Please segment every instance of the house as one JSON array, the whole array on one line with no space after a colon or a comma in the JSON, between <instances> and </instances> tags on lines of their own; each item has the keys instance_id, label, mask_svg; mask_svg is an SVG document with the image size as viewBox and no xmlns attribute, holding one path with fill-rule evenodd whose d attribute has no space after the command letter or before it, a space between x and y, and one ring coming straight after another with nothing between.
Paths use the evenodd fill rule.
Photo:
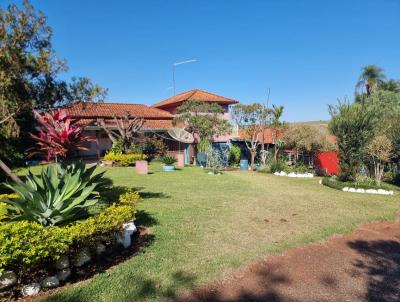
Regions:
<instances>
[{"instance_id":1,"label":"house","mask_svg":"<svg viewBox=\"0 0 400 302\"><path fill-rule=\"evenodd\" d=\"M229 106L236 103L236 100L231 99L198 89L188 91L178 94L161 102L157 103L152 106L141 104L115 103L77 103L67 107L66 109L72 118L79 120L79 124L83 126L85 134L93 139L87 145L88 150L82 151L78 154L79 157L99 159L111 148L112 143L105 131L97 124L97 119L103 119L105 123L108 127L118 129L114 121L114 117L120 118L128 114L132 118L144 118L144 123L140 131L145 135L155 135L163 139L168 147L169 154L180 158L186 164L193 162L193 145L181 142L169 135L168 131L173 129L183 127L173 125L172 121L178 107L185 102L193 100L219 104L225 110L221 117L229 120ZM216 143L226 143L231 139L232 135L227 135L213 138Z\"/></svg>"}]
</instances>

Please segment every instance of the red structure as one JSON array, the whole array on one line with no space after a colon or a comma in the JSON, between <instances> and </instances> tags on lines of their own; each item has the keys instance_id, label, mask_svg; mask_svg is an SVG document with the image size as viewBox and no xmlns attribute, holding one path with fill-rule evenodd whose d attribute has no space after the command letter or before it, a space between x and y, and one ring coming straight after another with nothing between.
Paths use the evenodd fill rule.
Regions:
<instances>
[{"instance_id":1,"label":"red structure","mask_svg":"<svg viewBox=\"0 0 400 302\"><path fill-rule=\"evenodd\" d=\"M329 151L325 152L320 152L315 154L315 159L314 163L316 168L319 173L324 174L333 175L338 175L339 173L339 162L338 153L333 151Z\"/></svg>"}]
</instances>

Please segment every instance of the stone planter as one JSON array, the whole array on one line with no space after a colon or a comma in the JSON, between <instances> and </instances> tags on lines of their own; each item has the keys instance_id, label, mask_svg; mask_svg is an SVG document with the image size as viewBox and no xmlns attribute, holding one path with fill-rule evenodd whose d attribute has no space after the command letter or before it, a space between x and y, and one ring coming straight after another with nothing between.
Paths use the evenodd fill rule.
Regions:
<instances>
[{"instance_id":1,"label":"stone planter","mask_svg":"<svg viewBox=\"0 0 400 302\"><path fill-rule=\"evenodd\" d=\"M164 165L163 168L163 170L167 172L172 171L176 170L175 169L175 166L171 165Z\"/></svg>"},{"instance_id":2,"label":"stone planter","mask_svg":"<svg viewBox=\"0 0 400 302\"><path fill-rule=\"evenodd\" d=\"M138 160L137 162L136 160L135 167L136 173L139 174L145 175L148 174L148 162L145 160Z\"/></svg>"}]
</instances>

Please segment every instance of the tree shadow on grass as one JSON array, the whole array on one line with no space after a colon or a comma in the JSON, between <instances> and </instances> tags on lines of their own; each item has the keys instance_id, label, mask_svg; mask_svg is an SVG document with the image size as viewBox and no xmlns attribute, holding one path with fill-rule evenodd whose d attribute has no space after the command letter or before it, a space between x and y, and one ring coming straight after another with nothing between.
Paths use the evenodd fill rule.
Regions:
<instances>
[{"instance_id":1,"label":"tree shadow on grass","mask_svg":"<svg viewBox=\"0 0 400 302\"><path fill-rule=\"evenodd\" d=\"M143 199L161 199L170 198L170 196L162 192L157 192L141 191L145 188L143 187L136 187L116 186L107 186L100 192L101 198L102 196L102 201L104 204L108 204L117 203L119 199L119 196L131 190L133 190L139 193L140 197Z\"/></svg>"},{"instance_id":2,"label":"tree shadow on grass","mask_svg":"<svg viewBox=\"0 0 400 302\"><path fill-rule=\"evenodd\" d=\"M135 217L135 224L140 225L147 227L148 227L159 224L158 223L158 221L154 216L143 210L140 210L136 212Z\"/></svg>"},{"instance_id":3,"label":"tree shadow on grass","mask_svg":"<svg viewBox=\"0 0 400 302\"><path fill-rule=\"evenodd\" d=\"M184 302L280 302L289 301L289 299L283 297L279 289L279 285L290 284L291 282L288 277L280 273L280 267L278 266L273 267L269 266L257 266L249 270L250 271L247 276L247 281L241 282L240 279L236 282L225 284L226 285L217 283L203 288L199 288L192 291L175 299L167 299L167 301ZM252 289L251 283L254 287L256 283L257 290ZM290 301L296 302L292 297ZM248 276L252 280L248 283L249 280Z\"/></svg>"},{"instance_id":4,"label":"tree shadow on grass","mask_svg":"<svg viewBox=\"0 0 400 302\"><path fill-rule=\"evenodd\" d=\"M358 240L349 242L348 245L359 253L363 257L354 263L354 266L368 276L368 285L367 292L365 297L366 301L374 301L391 302L400 301L400 242L389 240L368 241Z\"/></svg>"}]
</instances>

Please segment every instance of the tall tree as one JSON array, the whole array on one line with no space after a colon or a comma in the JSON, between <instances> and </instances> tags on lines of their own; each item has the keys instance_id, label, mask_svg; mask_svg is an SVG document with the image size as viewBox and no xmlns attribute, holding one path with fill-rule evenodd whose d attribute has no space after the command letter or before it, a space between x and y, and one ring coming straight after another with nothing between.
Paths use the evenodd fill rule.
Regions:
<instances>
[{"instance_id":1,"label":"tall tree","mask_svg":"<svg viewBox=\"0 0 400 302\"><path fill-rule=\"evenodd\" d=\"M362 68L362 72L359 78L359 80L356 86L357 89L362 89L365 87L367 95L368 96L370 96L372 92L376 91L383 82L384 84L385 76L383 72L383 69L375 65L367 65Z\"/></svg>"},{"instance_id":2,"label":"tall tree","mask_svg":"<svg viewBox=\"0 0 400 302\"><path fill-rule=\"evenodd\" d=\"M232 116L233 120L238 124L239 130L243 135L246 146L249 151L251 156L250 165L253 170L254 166L255 160L257 154L257 150L260 143L259 138L259 134L262 133L263 119L263 105L258 103L254 103L252 104L238 104L233 107L232 112Z\"/></svg>"},{"instance_id":3,"label":"tall tree","mask_svg":"<svg viewBox=\"0 0 400 302\"><path fill-rule=\"evenodd\" d=\"M56 53L52 47L52 30L47 24L47 19L42 12L37 12L28 0L24 0L21 8L13 4L5 8L0 8L0 138L7 146L12 136L17 139L23 116L25 120L28 114L32 120L31 109L48 109L63 105L72 101L77 101L74 96L83 97L82 101L88 100L82 96L86 95L92 100L100 96L101 100L107 91L93 84L90 80L83 78L74 81L70 84L57 78L60 72L68 70L65 61L58 58ZM16 145L25 145L21 143Z\"/></svg>"},{"instance_id":4,"label":"tall tree","mask_svg":"<svg viewBox=\"0 0 400 302\"><path fill-rule=\"evenodd\" d=\"M329 110L331 117L329 128L332 134L336 135L340 161L340 178L343 180L354 180L366 154L366 148L370 140L374 134L374 112L359 103L355 103L351 104L346 100L334 106L330 105Z\"/></svg>"},{"instance_id":5,"label":"tall tree","mask_svg":"<svg viewBox=\"0 0 400 302\"><path fill-rule=\"evenodd\" d=\"M199 144L199 143L211 145L212 142L215 136L228 134L232 128L228 120L224 119L222 116L224 109L219 105L215 103L209 103L201 101L196 101L194 100L185 102L177 108L177 113L173 121L174 124L183 124L186 130L192 134L195 140L195 143Z\"/></svg>"}]
</instances>

